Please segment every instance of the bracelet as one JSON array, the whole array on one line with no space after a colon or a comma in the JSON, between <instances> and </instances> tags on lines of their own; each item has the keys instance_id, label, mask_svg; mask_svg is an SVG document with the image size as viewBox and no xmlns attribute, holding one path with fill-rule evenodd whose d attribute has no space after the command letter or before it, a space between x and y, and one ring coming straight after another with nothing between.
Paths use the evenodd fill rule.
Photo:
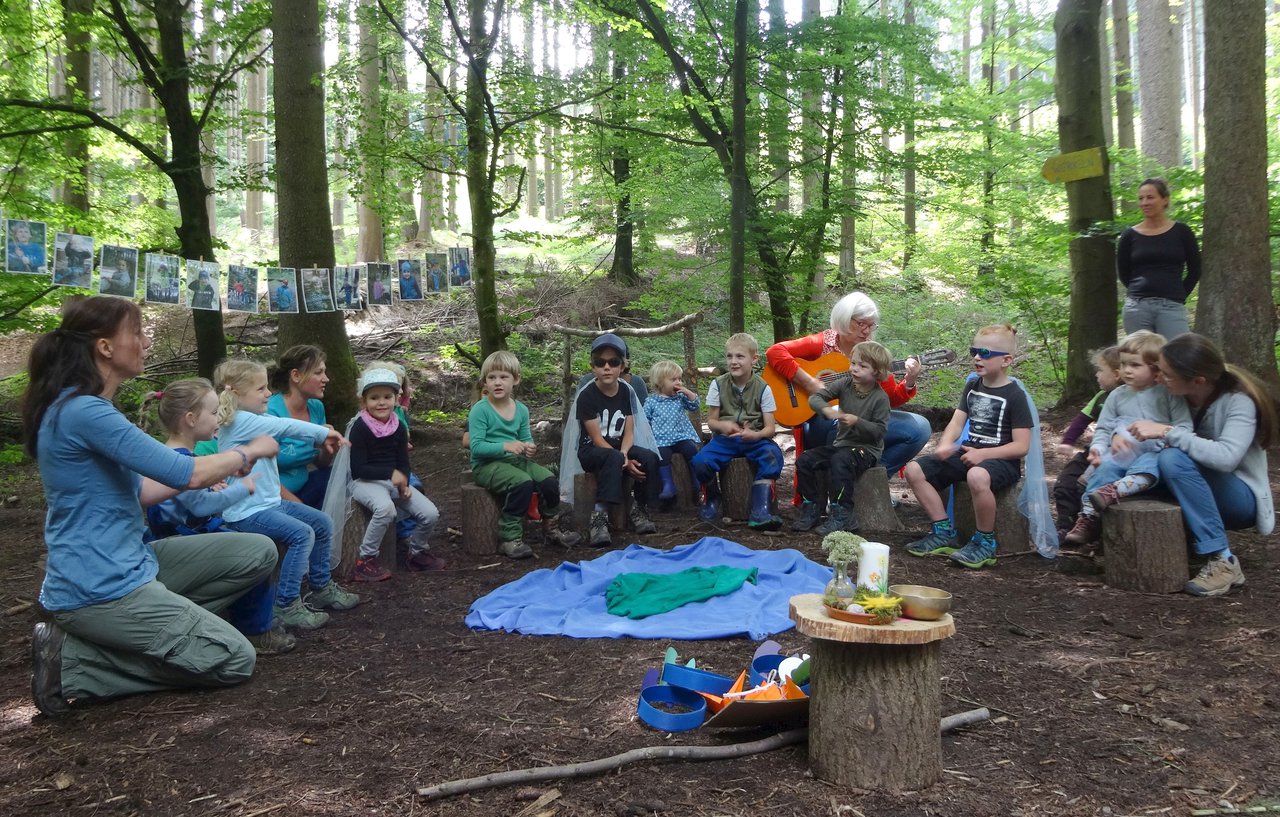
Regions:
<instances>
[{"instance_id":1,"label":"bracelet","mask_svg":"<svg viewBox=\"0 0 1280 817\"><path fill-rule=\"evenodd\" d=\"M250 462L248 457L244 450L238 446L229 450L238 454L241 458L242 462L242 466L240 470L245 471L249 470L250 466Z\"/></svg>"}]
</instances>

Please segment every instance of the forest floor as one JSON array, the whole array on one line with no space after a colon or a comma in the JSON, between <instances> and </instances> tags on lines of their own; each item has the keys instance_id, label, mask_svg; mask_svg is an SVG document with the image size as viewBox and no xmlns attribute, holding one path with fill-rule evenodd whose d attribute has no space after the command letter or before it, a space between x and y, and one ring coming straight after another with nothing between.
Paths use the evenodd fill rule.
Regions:
<instances>
[{"instance_id":1,"label":"forest floor","mask_svg":"<svg viewBox=\"0 0 1280 817\"><path fill-rule=\"evenodd\" d=\"M1233 534L1232 545L1247 572L1248 586L1222 599L1140 594L1109 589L1092 563L1066 556L1051 562L1030 554L1003 558L995 569L969 573L938 559L906 559L901 547L922 530L926 521L900 481L891 483L906 531L877 537L893 546L892 580L943 587L955 595L956 636L943 642L943 714L988 706L994 719L942 736L943 779L925 791L889 794L835 787L810 776L804 744L732 761L654 763L628 766L603 776L497 789L427 803L413 792L419 787L496 771L590 760L645 746L722 745L770 734L706 729L673 735L652 731L634 716L640 678L670 644L708 669L735 675L757 646L745 639L682 642L538 637L469 630L462 621L474 599L533 570L593 558L602 551L537 547L538 559L521 562L469 556L459 547L457 478L465 463L458 429L415 430L413 461L444 519L433 547L451 563L440 575L399 574L390 582L359 588L369 601L301 640L295 653L261 659L252 682L230 690L157 694L78 708L69 718L53 722L37 714L29 694L29 652L44 510L33 466L16 466L0 477L0 529L7 531L0 562L0 814L117 815L617 815L1176 815L1202 809L1280 804L1280 618L1280 563L1272 537ZM705 525L687 516L659 514L657 535L614 539L667 548L716 534L756 549L796 548L821 562L817 535L769 534ZM1046 417L1044 447L1050 452L1067 417ZM805 649L807 639L793 630L774 636L788 651ZM781 503L790 500L790 471L778 483ZM557 458L545 444L539 458Z\"/></svg>"}]
</instances>

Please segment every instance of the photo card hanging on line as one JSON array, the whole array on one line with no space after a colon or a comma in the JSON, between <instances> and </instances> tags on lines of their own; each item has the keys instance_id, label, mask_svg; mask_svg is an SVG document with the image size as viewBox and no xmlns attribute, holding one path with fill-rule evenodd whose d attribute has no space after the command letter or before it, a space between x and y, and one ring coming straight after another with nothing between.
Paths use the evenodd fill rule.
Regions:
<instances>
[{"instance_id":1,"label":"photo card hanging on line","mask_svg":"<svg viewBox=\"0 0 1280 817\"><path fill-rule=\"evenodd\" d=\"M295 268L267 267L265 273L268 291L268 312L275 314L295 314L299 313L298 296L297 272Z\"/></svg>"},{"instance_id":2,"label":"photo card hanging on line","mask_svg":"<svg viewBox=\"0 0 1280 817\"><path fill-rule=\"evenodd\" d=\"M6 247L5 270L11 273L36 274L47 274L47 240L46 223L11 218L6 220Z\"/></svg>"},{"instance_id":3,"label":"photo card hanging on line","mask_svg":"<svg viewBox=\"0 0 1280 817\"><path fill-rule=\"evenodd\" d=\"M379 263L371 262L366 265L368 281L369 305L390 306L392 298L392 265L385 263Z\"/></svg>"},{"instance_id":4,"label":"photo card hanging on line","mask_svg":"<svg viewBox=\"0 0 1280 817\"><path fill-rule=\"evenodd\" d=\"M335 310L331 287L330 270L326 268L307 268L300 271L301 281L306 312L310 313L331 312Z\"/></svg>"},{"instance_id":5,"label":"photo card hanging on line","mask_svg":"<svg viewBox=\"0 0 1280 817\"><path fill-rule=\"evenodd\" d=\"M345 311L357 311L362 309L360 286L361 273L363 269L361 265L336 266L333 274L334 290L338 308Z\"/></svg>"},{"instance_id":6,"label":"photo card hanging on line","mask_svg":"<svg viewBox=\"0 0 1280 817\"><path fill-rule=\"evenodd\" d=\"M181 304L181 282L180 275L181 261L178 257L159 253L146 253L145 258L145 302L175 305Z\"/></svg>"},{"instance_id":7,"label":"photo card hanging on line","mask_svg":"<svg viewBox=\"0 0 1280 817\"><path fill-rule=\"evenodd\" d=\"M61 232L55 234L53 280L53 285L91 288L94 261L94 241L93 237Z\"/></svg>"},{"instance_id":8,"label":"photo card hanging on line","mask_svg":"<svg viewBox=\"0 0 1280 817\"><path fill-rule=\"evenodd\" d=\"M259 269L255 267L236 265L228 265L226 299L228 310L232 311L256 314L259 310L258 295Z\"/></svg>"},{"instance_id":9,"label":"photo card hanging on line","mask_svg":"<svg viewBox=\"0 0 1280 817\"><path fill-rule=\"evenodd\" d=\"M99 264L99 294L120 296L132 299L136 297L136 288L138 265L138 249L107 244L102 246Z\"/></svg>"},{"instance_id":10,"label":"photo card hanging on line","mask_svg":"<svg viewBox=\"0 0 1280 817\"><path fill-rule=\"evenodd\" d=\"M439 252L437 253L427 253L425 257L425 269L423 275L423 284L427 294L443 294L448 292L449 286L448 265L448 253Z\"/></svg>"},{"instance_id":11,"label":"photo card hanging on line","mask_svg":"<svg viewBox=\"0 0 1280 817\"><path fill-rule=\"evenodd\" d=\"M188 303L192 309L217 311L221 309L219 279L219 266L216 262L186 260L186 287Z\"/></svg>"}]
</instances>

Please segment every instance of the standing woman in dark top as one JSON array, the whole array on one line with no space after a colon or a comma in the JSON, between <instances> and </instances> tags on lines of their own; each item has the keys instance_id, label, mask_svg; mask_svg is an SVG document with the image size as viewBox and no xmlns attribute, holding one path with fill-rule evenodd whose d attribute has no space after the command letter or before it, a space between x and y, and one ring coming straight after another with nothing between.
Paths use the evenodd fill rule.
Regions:
<instances>
[{"instance_id":1,"label":"standing woman in dark top","mask_svg":"<svg viewBox=\"0 0 1280 817\"><path fill-rule=\"evenodd\" d=\"M1184 303L1197 284L1201 273L1201 257L1196 235L1186 224L1171 220L1167 214L1170 198L1168 185L1162 178L1148 178L1139 186L1139 205L1143 213L1143 221L1121 233L1117 249L1117 270L1119 279L1127 289L1123 310L1123 327L1127 334L1146 328L1169 338L1191 331Z\"/></svg>"}]
</instances>

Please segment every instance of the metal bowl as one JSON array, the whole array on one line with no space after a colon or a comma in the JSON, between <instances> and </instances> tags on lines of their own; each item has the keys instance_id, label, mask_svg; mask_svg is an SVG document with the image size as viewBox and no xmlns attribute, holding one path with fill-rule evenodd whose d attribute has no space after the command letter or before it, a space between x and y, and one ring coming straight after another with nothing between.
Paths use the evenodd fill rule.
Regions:
<instances>
[{"instance_id":1,"label":"metal bowl","mask_svg":"<svg viewBox=\"0 0 1280 817\"><path fill-rule=\"evenodd\" d=\"M949 612L953 595L943 590L926 586L905 585L892 585L888 588L890 593L901 598L905 615L913 619L929 621L940 620Z\"/></svg>"}]
</instances>

